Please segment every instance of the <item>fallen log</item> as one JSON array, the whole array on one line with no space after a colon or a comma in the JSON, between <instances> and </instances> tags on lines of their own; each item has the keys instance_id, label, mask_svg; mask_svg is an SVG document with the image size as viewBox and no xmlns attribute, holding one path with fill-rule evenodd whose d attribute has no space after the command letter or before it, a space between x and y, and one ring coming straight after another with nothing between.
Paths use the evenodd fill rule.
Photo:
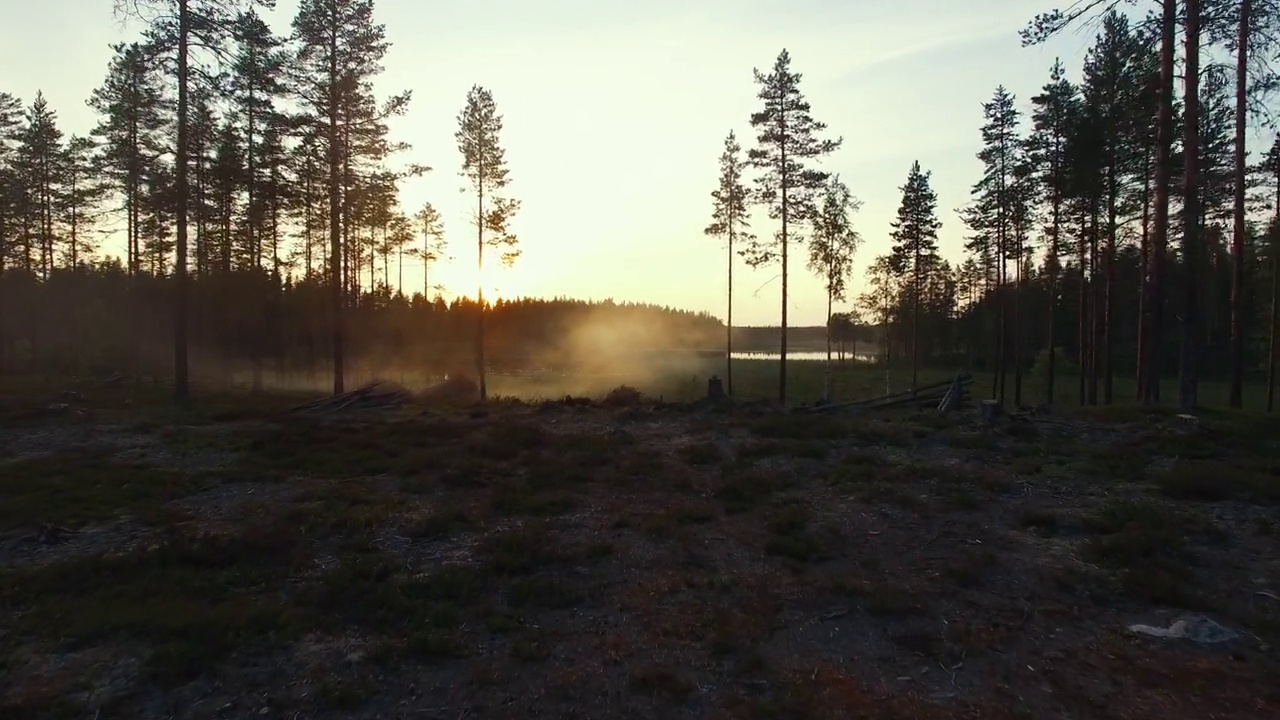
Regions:
<instances>
[{"instance_id":1,"label":"fallen log","mask_svg":"<svg viewBox=\"0 0 1280 720\"><path fill-rule=\"evenodd\" d=\"M386 381L375 381L352 391L324 398L297 406L291 411L306 414L333 413L354 410L390 409L404 405L412 396L402 388L393 387L381 392L374 391L387 384Z\"/></svg>"},{"instance_id":2,"label":"fallen log","mask_svg":"<svg viewBox=\"0 0 1280 720\"><path fill-rule=\"evenodd\" d=\"M878 397L843 403L823 404L805 408L809 412L829 412L839 410L865 410L896 406L918 400L937 402L943 400L952 387L959 385L962 389L968 387L973 381L972 375L961 372L955 379Z\"/></svg>"}]
</instances>

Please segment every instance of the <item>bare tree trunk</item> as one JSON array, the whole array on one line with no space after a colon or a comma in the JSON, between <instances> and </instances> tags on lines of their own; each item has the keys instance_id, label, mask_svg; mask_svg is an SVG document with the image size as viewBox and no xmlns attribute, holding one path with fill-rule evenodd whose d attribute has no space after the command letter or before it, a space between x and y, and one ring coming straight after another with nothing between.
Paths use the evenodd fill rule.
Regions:
<instances>
[{"instance_id":1,"label":"bare tree trunk","mask_svg":"<svg viewBox=\"0 0 1280 720\"><path fill-rule=\"evenodd\" d=\"M1245 184L1247 87L1247 67L1251 1L1240 0L1240 15L1237 46L1235 149L1234 157L1235 163L1234 233L1232 243L1231 334L1231 370L1229 406L1236 409L1242 408L1242 395L1244 368L1244 316L1243 301L1245 277L1244 268L1244 248L1246 228Z\"/></svg>"},{"instance_id":2,"label":"bare tree trunk","mask_svg":"<svg viewBox=\"0 0 1280 720\"><path fill-rule=\"evenodd\" d=\"M1197 336L1200 309L1198 288L1201 271L1201 254L1199 224L1199 112L1200 0L1186 0L1185 8L1184 133L1184 226L1181 247L1187 279L1184 288L1179 384L1180 405L1184 412L1192 412L1197 406L1199 340Z\"/></svg>"},{"instance_id":3,"label":"bare tree trunk","mask_svg":"<svg viewBox=\"0 0 1280 720\"><path fill-rule=\"evenodd\" d=\"M1147 349L1147 327L1144 321L1145 315L1146 296L1145 281L1140 284L1138 298L1138 312L1139 324L1137 342L1136 385L1136 399L1141 401L1144 395L1147 365L1146 355ZM1149 260L1150 246L1151 182L1151 151L1148 147L1145 155L1143 175L1144 179L1142 224L1140 250L1140 267L1144 274Z\"/></svg>"},{"instance_id":4,"label":"bare tree trunk","mask_svg":"<svg viewBox=\"0 0 1280 720\"><path fill-rule=\"evenodd\" d=\"M1022 392L1021 343L1023 338L1021 315L1021 301L1023 277L1022 272L1022 236L1023 230L1020 226L1015 241L1017 257L1015 272L1015 282L1013 294L1012 321L1013 330L1012 335L1014 382L1014 408L1022 406Z\"/></svg>"},{"instance_id":5,"label":"bare tree trunk","mask_svg":"<svg viewBox=\"0 0 1280 720\"><path fill-rule=\"evenodd\" d=\"M0 378L7 373L7 366L6 362L8 345L5 326L5 304L6 280L5 276L7 271L6 262L8 251L8 239L5 234L7 229L7 218L3 212L4 207L0 206Z\"/></svg>"},{"instance_id":6,"label":"bare tree trunk","mask_svg":"<svg viewBox=\"0 0 1280 720\"><path fill-rule=\"evenodd\" d=\"M338 394L344 393L344 281L340 186L341 180L340 169L338 117L339 111L339 81L337 27L336 23L329 28L328 127L329 213L330 267L332 327L332 351L333 393Z\"/></svg>"},{"instance_id":7,"label":"bare tree trunk","mask_svg":"<svg viewBox=\"0 0 1280 720\"><path fill-rule=\"evenodd\" d=\"M785 404L787 397L787 361L788 327L788 251L789 239L788 234L789 226L788 217L789 181L785 170L788 162L785 143L782 142L780 167L783 168L781 187L781 272L782 278L781 305L780 352L779 379L779 402Z\"/></svg>"},{"instance_id":8,"label":"bare tree trunk","mask_svg":"<svg viewBox=\"0 0 1280 720\"><path fill-rule=\"evenodd\" d=\"M1081 233L1078 243L1077 251L1078 259L1078 336L1077 340L1078 348L1078 402L1082 406L1087 404L1088 352L1088 290L1086 281L1087 259L1087 228L1086 219L1082 211L1081 224Z\"/></svg>"},{"instance_id":9,"label":"bare tree trunk","mask_svg":"<svg viewBox=\"0 0 1280 720\"><path fill-rule=\"evenodd\" d=\"M485 312L482 275L483 271L484 227L484 194L483 179L478 183L477 228L478 253L477 258L477 281L478 285L477 300L476 357L476 363L481 402L487 400L486 370L485 363L485 328L484 324ZM482 166L477 169L477 177L484 178L484 171Z\"/></svg>"},{"instance_id":10,"label":"bare tree trunk","mask_svg":"<svg viewBox=\"0 0 1280 720\"><path fill-rule=\"evenodd\" d=\"M916 238L915 245L913 276L912 336L911 340L912 346L912 375L911 386L912 390L918 387L919 343L919 312L921 288L921 274L919 245L920 240Z\"/></svg>"},{"instance_id":11,"label":"bare tree trunk","mask_svg":"<svg viewBox=\"0 0 1280 720\"><path fill-rule=\"evenodd\" d=\"M188 212L188 92L190 15L188 0L179 0L178 7L178 66L177 131L175 161L176 200L175 204L176 226L175 293L174 397L177 402L185 403L189 396L188 357L188 281L187 270Z\"/></svg>"},{"instance_id":12,"label":"bare tree trunk","mask_svg":"<svg viewBox=\"0 0 1280 720\"><path fill-rule=\"evenodd\" d=\"M1102 319L1103 371L1103 404L1111 405L1114 398L1114 316L1115 274L1117 238L1117 187L1115 163L1113 161L1109 169L1108 192L1108 233L1104 250L1104 293Z\"/></svg>"},{"instance_id":13,"label":"bare tree trunk","mask_svg":"<svg viewBox=\"0 0 1280 720\"><path fill-rule=\"evenodd\" d=\"M1088 321L1089 328L1088 389L1088 405L1096 405L1098 397L1100 328L1099 319L1099 311L1101 288L1099 281L1098 257L1099 209L1095 201L1090 225L1088 255L1089 276Z\"/></svg>"},{"instance_id":14,"label":"bare tree trunk","mask_svg":"<svg viewBox=\"0 0 1280 720\"><path fill-rule=\"evenodd\" d=\"M1157 153L1155 173L1156 197L1150 252L1147 269L1146 297L1144 304L1147 328L1147 346L1143 404L1148 405L1159 403L1161 384L1161 352L1163 345L1164 259L1167 247L1169 219L1169 192L1173 131L1173 98L1176 19L1176 0L1163 0L1159 96L1157 130Z\"/></svg>"},{"instance_id":15,"label":"bare tree trunk","mask_svg":"<svg viewBox=\"0 0 1280 720\"><path fill-rule=\"evenodd\" d=\"M1270 331L1268 354L1267 379L1267 401L1266 409L1268 413L1273 412L1276 380L1277 332L1280 325L1280 259L1276 255L1276 244L1273 239L1271 270L1272 270Z\"/></svg>"},{"instance_id":16,"label":"bare tree trunk","mask_svg":"<svg viewBox=\"0 0 1280 720\"><path fill-rule=\"evenodd\" d=\"M1055 402L1056 362L1056 312L1060 270L1059 266L1060 250L1061 212L1061 195L1059 177L1061 169L1057 164L1060 153L1055 150L1054 183L1052 198L1052 233L1050 249L1047 333L1048 349L1048 375L1046 383L1046 403L1051 405ZM1055 138L1055 144L1059 141Z\"/></svg>"},{"instance_id":17,"label":"bare tree trunk","mask_svg":"<svg viewBox=\"0 0 1280 720\"><path fill-rule=\"evenodd\" d=\"M726 345L726 390L729 397L734 397L732 367L733 369L732 350L733 322L733 253L735 237L734 228L736 218L731 217L728 226L727 300Z\"/></svg>"},{"instance_id":18,"label":"bare tree trunk","mask_svg":"<svg viewBox=\"0 0 1280 720\"><path fill-rule=\"evenodd\" d=\"M1280 330L1280 167L1274 167L1276 186L1273 221L1268 233L1268 243L1271 255L1271 269L1272 273L1270 330L1267 375L1267 413L1273 412L1276 380L1277 346L1277 334Z\"/></svg>"},{"instance_id":19,"label":"bare tree trunk","mask_svg":"<svg viewBox=\"0 0 1280 720\"><path fill-rule=\"evenodd\" d=\"M824 398L827 402L831 400L831 375L832 353L832 317L833 299L831 291L828 288L827 297L826 326L826 361L824 371Z\"/></svg>"}]
</instances>

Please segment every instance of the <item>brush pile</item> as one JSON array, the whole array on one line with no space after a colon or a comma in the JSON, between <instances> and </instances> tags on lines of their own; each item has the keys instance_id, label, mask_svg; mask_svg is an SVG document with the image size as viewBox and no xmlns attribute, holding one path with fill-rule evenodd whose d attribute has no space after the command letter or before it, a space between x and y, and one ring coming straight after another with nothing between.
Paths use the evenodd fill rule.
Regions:
<instances>
[{"instance_id":1,"label":"brush pile","mask_svg":"<svg viewBox=\"0 0 1280 720\"><path fill-rule=\"evenodd\" d=\"M958 408L970 400L968 389L973 380L972 376L962 371L954 379L901 392L853 402L829 404L820 404L804 408L808 412L859 411L884 409L896 407L911 406L934 408L940 412L946 412Z\"/></svg>"},{"instance_id":2,"label":"brush pile","mask_svg":"<svg viewBox=\"0 0 1280 720\"><path fill-rule=\"evenodd\" d=\"M292 412L303 414L330 414L342 412L390 410L402 407L413 398L411 393L402 387L386 381L375 381L352 391L334 395L295 407Z\"/></svg>"}]
</instances>

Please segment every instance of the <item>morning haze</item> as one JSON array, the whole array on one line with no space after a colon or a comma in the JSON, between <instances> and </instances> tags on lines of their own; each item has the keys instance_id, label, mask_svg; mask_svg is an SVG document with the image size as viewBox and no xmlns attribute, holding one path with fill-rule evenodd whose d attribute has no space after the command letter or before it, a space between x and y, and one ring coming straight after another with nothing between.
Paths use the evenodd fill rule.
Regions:
<instances>
[{"instance_id":1,"label":"morning haze","mask_svg":"<svg viewBox=\"0 0 1280 720\"><path fill-rule=\"evenodd\" d=\"M262 0L6 0L0 18L0 719L187 720L581 720L940 720L1280 718L1280 416L1274 414L1280 352L1280 145L1273 128L1280 67L1280 0L1078 0L1056 13L1046 0L653 0L294 0L268 10Z\"/></svg>"},{"instance_id":2,"label":"morning haze","mask_svg":"<svg viewBox=\"0 0 1280 720\"><path fill-rule=\"evenodd\" d=\"M1074 68L1090 35L1071 33L1040 48L1020 49L1017 31L1044 5L1036 0L995 0L974 5L938 0L823 2L660 1L639 5L566 0L449 2L382 0L375 8L391 46L375 84L380 97L409 88L413 95L407 113L390 121L392 138L413 146L389 161L394 167L419 162L435 170L402 183L401 204L411 213L428 200L441 210L453 257L436 274L447 295L475 293L474 257L468 250L470 197L461 194L455 118L468 88L477 82L492 91L505 118L503 138L521 211L512 225L525 250L518 264L491 277L486 295L593 298L651 302L724 315L724 281L718 241L704 237L721 140L732 129L747 148L755 143L747 120L757 103L751 68L769 69L780 48L788 48L816 117L846 141L821 167L839 175L864 204L853 220L866 241L854 263L854 296L871 259L885 251L901 185L914 159L931 172L939 200L943 256L959 257L965 232L953 210L965 204L976 172L982 102L997 77L1024 102L1039 88L1056 54ZM83 100L101 83L112 43L135 37L142 23L117 24L107 0L16 4L0 31L3 89L29 102L39 89L49 100L65 133L86 134L97 120ZM777 324L777 269L743 269L735 295L735 325ZM793 269L791 325L824 323L826 302L820 281L797 264ZM297 3L283 0L262 15L277 32L287 32ZM55 62L34 62L54 35L66 40ZM117 239L103 248L121 255L124 241Z\"/></svg>"}]
</instances>

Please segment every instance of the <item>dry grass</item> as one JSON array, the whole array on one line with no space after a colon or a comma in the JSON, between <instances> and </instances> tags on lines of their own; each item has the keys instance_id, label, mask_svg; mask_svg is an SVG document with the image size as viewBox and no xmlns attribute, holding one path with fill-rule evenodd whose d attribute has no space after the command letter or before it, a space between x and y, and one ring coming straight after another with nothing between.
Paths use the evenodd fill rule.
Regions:
<instances>
[{"instance_id":1,"label":"dry grass","mask_svg":"<svg viewBox=\"0 0 1280 720\"><path fill-rule=\"evenodd\" d=\"M237 716L386 718L412 705L445 717L555 716L604 699L608 716L740 718L1002 718L1080 716L1193 718L1216 712L1247 718L1277 716L1275 643L1280 639L1277 515L1273 427L1226 416L1185 428L1168 419L1081 420L1079 427L1014 423L992 431L967 419L919 415L863 418L666 411L618 397L620 407L550 412L506 402L480 418L468 413L315 422L273 415L263 403L187 414L176 427L166 412L115 407L93 442L66 442L0 468L0 693L3 717L156 716L157 698L179 717L197 717L192 697ZM1121 633L1128 622L1164 623L1172 611L1202 610L1246 635L1224 650L1152 642ZM32 445L37 429L16 424L0 434L0 449ZM66 526L65 537L37 533L42 523Z\"/></svg>"}]
</instances>

